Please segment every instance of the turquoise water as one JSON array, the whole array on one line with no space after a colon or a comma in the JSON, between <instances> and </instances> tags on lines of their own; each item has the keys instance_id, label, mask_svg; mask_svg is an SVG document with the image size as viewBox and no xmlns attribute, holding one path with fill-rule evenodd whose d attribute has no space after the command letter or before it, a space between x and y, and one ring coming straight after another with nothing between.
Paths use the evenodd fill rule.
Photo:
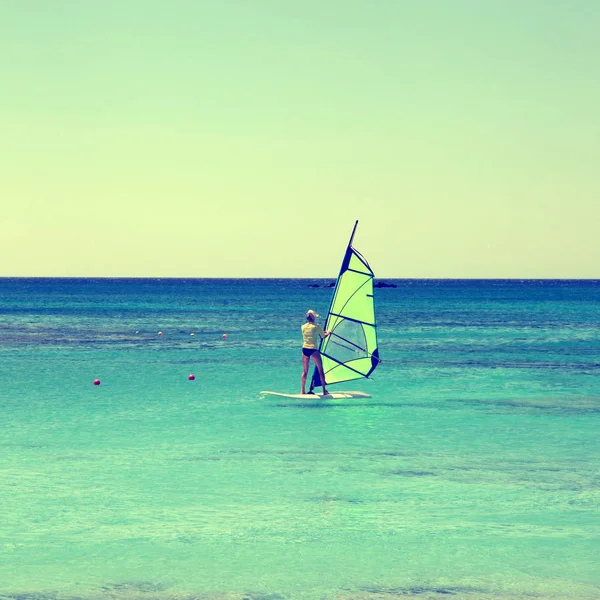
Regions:
<instances>
[{"instance_id":1,"label":"turquoise water","mask_svg":"<svg viewBox=\"0 0 600 600\"><path fill-rule=\"evenodd\" d=\"M600 598L600 472L600 333L598 326L600 283L591 281L396 281L397 288L376 290L382 364L371 381L337 386L372 393L373 399L302 402L260 398L259 390L299 391L301 369L299 328L307 307L325 314L332 290L308 287L308 280L0 280L0 488L3 515L0 521L0 598L135 598L276 599L513 598Z\"/></svg>"}]
</instances>

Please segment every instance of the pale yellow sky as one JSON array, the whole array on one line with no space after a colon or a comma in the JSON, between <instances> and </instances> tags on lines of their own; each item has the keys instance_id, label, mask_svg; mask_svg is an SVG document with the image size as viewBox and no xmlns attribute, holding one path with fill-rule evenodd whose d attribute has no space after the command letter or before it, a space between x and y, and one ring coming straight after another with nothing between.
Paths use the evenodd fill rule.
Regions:
<instances>
[{"instance_id":1,"label":"pale yellow sky","mask_svg":"<svg viewBox=\"0 0 600 600\"><path fill-rule=\"evenodd\" d=\"M355 241L379 277L600 277L600 179L600 4L586 1L427 2L271 1L83 3L67 0L55 3L7 2L0 7L0 60L4 90L0 96L0 195L3 233L0 239L0 276L334 277L355 218L361 220Z\"/></svg>"}]
</instances>

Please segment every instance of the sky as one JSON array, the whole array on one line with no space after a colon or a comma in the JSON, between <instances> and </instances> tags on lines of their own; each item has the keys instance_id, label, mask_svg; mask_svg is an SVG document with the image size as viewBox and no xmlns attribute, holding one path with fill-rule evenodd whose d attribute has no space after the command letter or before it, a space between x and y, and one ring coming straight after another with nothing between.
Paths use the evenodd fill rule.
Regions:
<instances>
[{"instance_id":1,"label":"sky","mask_svg":"<svg viewBox=\"0 0 600 600\"><path fill-rule=\"evenodd\" d=\"M600 278L600 3L596 0L241 0L51 0L0 0L0 276L131 277L335 277L355 219L360 221L354 243L380 278Z\"/></svg>"}]
</instances>

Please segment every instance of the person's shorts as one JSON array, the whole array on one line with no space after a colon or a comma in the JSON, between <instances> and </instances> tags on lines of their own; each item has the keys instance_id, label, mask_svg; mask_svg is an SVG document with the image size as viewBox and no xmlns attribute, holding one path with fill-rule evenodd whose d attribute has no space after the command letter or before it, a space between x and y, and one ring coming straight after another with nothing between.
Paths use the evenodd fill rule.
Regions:
<instances>
[{"instance_id":1,"label":"person's shorts","mask_svg":"<svg viewBox=\"0 0 600 600\"><path fill-rule=\"evenodd\" d=\"M318 352L318 349L302 348L302 351L303 355L309 357L316 352Z\"/></svg>"}]
</instances>

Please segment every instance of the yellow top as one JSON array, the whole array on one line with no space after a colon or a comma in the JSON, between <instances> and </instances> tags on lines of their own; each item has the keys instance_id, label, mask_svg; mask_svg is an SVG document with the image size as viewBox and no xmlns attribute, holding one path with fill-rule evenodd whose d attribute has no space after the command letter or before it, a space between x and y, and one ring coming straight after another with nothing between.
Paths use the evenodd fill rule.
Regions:
<instances>
[{"instance_id":1,"label":"yellow top","mask_svg":"<svg viewBox=\"0 0 600 600\"><path fill-rule=\"evenodd\" d=\"M308 322L301 326L303 338L303 348L312 349L318 349L318 341L317 336L324 338L325 336L324 331L320 324Z\"/></svg>"}]
</instances>

